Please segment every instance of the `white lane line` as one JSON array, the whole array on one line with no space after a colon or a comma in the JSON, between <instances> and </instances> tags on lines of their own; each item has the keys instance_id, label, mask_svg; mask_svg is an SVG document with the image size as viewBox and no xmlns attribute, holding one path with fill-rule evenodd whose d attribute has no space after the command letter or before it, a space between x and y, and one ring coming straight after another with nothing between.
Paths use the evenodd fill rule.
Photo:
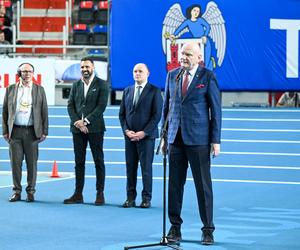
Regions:
<instances>
[{"instance_id":1,"label":"white lane line","mask_svg":"<svg viewBox=\"0 0 300 250\"><path fill-rule=\"evenodd\" d=\"M72 139L72 136L47 136L47 139ZM106 136L105 135L104 140L124 140L124 139L123 135L122 137L115 137L117 136L111 137Z\"/></svg>"},{"instance_id":2,"label":"white lane line","mask_svg":"<svg viewBox=\"0 0 300 250\"><path fill-rule=\"evenodd\" d=\"M230 152L222 151L221 154L230 155L255 155L274 156L300 156L300 153L289 153L271 152ZM40 147L39 150L42 151L73 151L73 148L58 148L44 147ZM104 148L103 151L106 152L125 152L125 149L106 148ZM8 150L8 147L0 147L0 150ZM88 148L87 151L90 151L90 148Z\"/></svg>"},{"instance_id":3,"label":"white lane line","mask_svg":"<svg viewBox=\"0 0 300 250\"><path fill-rule=\"evenodd\" d=\"M299 133L300 131L300 129L255 129L247 128L243 129L239 128L222 128L222 131L231 131L248 132L280 132L278 133L286 132L290 132L295 133L293 132ZM68 125L49 125L50 128L65 128L69 129L71 127ZM116 129L121 130L121 128L118 124L118 126L106 126L107 129ZM1 127L2 127L1 123L0 126Z\"/></svg>"},{"instance_id":4,"label":"white lane line","mask_svg":"<svg viewBox=\"0 0 300 250\"><path fill-rule=\"evenodd\" d=\"M300 130L298 129L251 129L247 128L243 129L239 128L222 128L222 131L232 131L249 132L281 132L279 133L286 132L300 132Z\"/></svg>"},{"instance_id":5,"label":"white lane line","mask_svg":"<svg viewBox=\"0 0 300 250\"><path fill-rule=\"evenodd\" d=\"M277 152L279 153L267 152L221 152L221 154L234 155L256 155L273 156L300 156L300 153L281 153Z\"/></svg>"},{"instance_id":6,"label":"white lane line","mask_svg":"<svg viewBox=\"0 0 300 250\"><path fill-rule=\"evenodd\" d=\"M67 115L49 115L49 118L65 118L69 119L69 116ZM118 119L119 121L119 116L108 115L104 115L104 118L107 119Z\"/></svg>"},{"instance_id":7,"label":"white lane line","mask_svg":"<svg viewBox=\"0 0 300 250\"><path fill-rule=\"evenodd\" d=\"M212 164L213 169L214 168L223 168L252 169L261 169L282 170L300 170L300 165L299 167L285 166L273 166L253 165L244 165L224 164ZM126 163L124 161L116 162L109 161L105 161L106 166L107 165L115 165L124 167ZM75 163L72 159L71 161L65 160L59 160L55 162L58 164L69 164L74 165ZM38 160L39 165L40 164L53 164L54 160ZM158 162L154 162L153 165L154 166L158 167L162 167L164 163ZM0 163L8 163L11 161L7 159L8 160L0 160ZM94 161L86 161L87 166L89 164L94 165ZM4 171L0 171L1 172L6 172Z\"/></svg>"},{"instance_id":8,"label":"white lane line","mask_svg":"<svg viewBox=\"0 0 300 250\"><path fill-rule=\"evenodd\" d=\"M289 119L279 118L237 118L223 117L222 120L225 121L250 121L267 122L299 122L300 120L300 119L295 119L287 118ZM64 118L69 119L69 116L67 115L49 115L49 118ZM114 119L119 120L119 116L113 115L104 115L104 119Z\"/></svg>"},{"instance_id":9,"label":"white lane line","mask_svg":"<svg viewBox=\"0 0 300 250\"><path fill-rule=\"evenodd\" d=\"M259 180L252 180L232 179L212 179L213 182L235 183L242 183L261 184L268 184L287 185L300 185L300 182L282 181ZM43 183L61 181L74 178L74 174L70 172L68 177L56 178L50 178L45 180L37 181L37 183ZM106 176L107 179L125 179L128 177L124 176ZM85 178L96 178L96 176L94 175L85 175ZM153 180L159 180L159 181L163 180L163 177L153 177ZM2 185L4 186L0 186L0 189L5 188L12 187L12 185ZM186 180L189 181L193 181L193 178L188 177ZM138 179L142 179L142 177L138 175ZM1 170L0 172L0 177L1 175ZM41 173L43 172L38 172ZM48 173L50 172L45 172Z\"/></svg>"},{"instance_id":10,"label":"white lane line","mask_svg":"<svg viewBox=\"0 0 300 250\"><path fill-rule=\"evenodd\" d=\"M233 179L212 179L213 182L235 183L244 183L263 184L272 184L291 185L300 185L300 182L296 182L280 181L259 180L251 180ZM126 179L126 176L106 176L106 178L111 179ZM153 177L153 180L163 180L163 177ZM97 178L93 175L88 175L87 178ZM189 181L193 181L193 178L189 178L189 177L185 180ZM142 179L142 177L138 175L138 179ZM168 181L168 178L167 179Z\"/></svg>"},{"instance_id":11,"label":"white lane line","mask_svg":"<svg viewBox=\"0 0 300 250\"><path fill-rule=\"evenodd\" d=\"M222 118L223 121L250 121L267 122L299 122L300 120L300 119L287 119L279 118L281 119L273 118Z\"/></svg>"},{"instance_id":12,"label":"white lane line","mask_svg":"<svg viewBox=\"0 0 300 250\"><path fill-rule=\"evenodd\" d=\"M213 179L213 182L219 182L236 183L247 183L264 184L276 184L293 185L300 185L300 182L295 182L281 181L277 181L259 180L243 180L225 179Z\"/></svg>"},{"instance_id":13,"label":"white lane line","mask_svg":"<svg viewBox=\"0 0 300 250\"><path fill-rule=\"evenodd\" d=\"M300 144L300 141L290 140L246 140L228 139L221 139L222 142L229 142L248 143L278 143L295 144ZM72 136L47 136L47 139L72 139ZM122 135L121 137L113 136L110 137L105 135L104 140L124 140L124 138Z\"/></svg>"},{"instance_id":14,"label":"white lane line","mask_svg":"<svg viewBox=\"0 0 300 250\"><path fill-rule=\"evenodd\" d=\"M230 142L247 143L282 143L299 144L300 142L300 141L288 140L245 140L229 139L221 139L222 142Z\"/></svg>"},{"instance_id":15,"label":"white lane line","mask_svg":"<svg viewBox=\"0 0 300 250\"><path fill-rule=\"evenodd\" d=\"M232 128L222 128L222 131L232 131L249 132L284 132L300 132L300 129L250 129ZM69 130L69 126L67 125L51 125L48 127L53 128L68 128ZM106 126L107 129L120 129L121 131L121 127L119 126Z\"/></svg>"},{"instance_id":16,"label":"white lane line","mask_svg":"<svg viewBox=\"0 0 300 250\"><path fill-rule=\"evenodd\" d=\"M299 109L267 109L260 108L258 109L250 109L252 108L247 109L239 108L241 109L222 108L222 111L231 112L258 112L275 113L299 113L300 111Z\"/></svg>"}]
</instances>

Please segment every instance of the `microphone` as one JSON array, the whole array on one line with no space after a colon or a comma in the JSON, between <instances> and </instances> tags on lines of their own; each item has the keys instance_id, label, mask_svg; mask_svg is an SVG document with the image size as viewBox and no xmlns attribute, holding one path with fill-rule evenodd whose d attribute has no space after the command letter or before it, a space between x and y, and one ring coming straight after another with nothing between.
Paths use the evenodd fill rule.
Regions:
<instances>
[{"instance_id":1,"label":"microphone","mask_svg":"<svg viewBox=\"0 0 300 250\"><path fill-rule=\"evenodd\" d=\"M179 81L180 77L181 78L185 71L185 68L181 68L181 69L177 75L176 77L176 81Z\"/></svg>"}]
</instances>

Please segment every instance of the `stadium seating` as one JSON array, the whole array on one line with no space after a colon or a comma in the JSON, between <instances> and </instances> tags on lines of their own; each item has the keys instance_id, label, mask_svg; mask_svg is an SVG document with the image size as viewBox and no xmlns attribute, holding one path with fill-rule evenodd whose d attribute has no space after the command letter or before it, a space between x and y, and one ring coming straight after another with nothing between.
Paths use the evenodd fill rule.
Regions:
<instances>
[{"instance_id":1,"label":"stadium seating","mask_svg":"<svg viewBox=\"0 0 300 250\"><path fill-rule=\"evenodd\" d=\"M108 21L108 1L100 1L98 4L97 9L95 13L95 23L98 24L102 25L106 25Z\"/></svg>"},{"instance_id":2,"label":"stadium seating","mask_svg":"<svg viewBox=\"0 0 300 250\"><path fill-rule=\"evenodd\" d=\"M93 29L92 37L92 44L95 45L107 45L107 26L105 25L95 25Z\"/></svg>"},{"instance_id":3,"label":"stadium seating","mask_svg":"<svg viewBox=\"0 0 300 250\"><path fill-rule=\"evenodd\" d=\"M89 45L90 43L90 28L85 24L75 24L73 28L73 44L76 45Z\"/></svg>"},{"instance_id":4,"label":"stadium seating","mask_svg":"<svg viewBox=\"0 0 300 250\"><path fill-rule=\"evenodd\" d=\"M78 22L84 24L90 24L94 22L94 6L93 1L81 1L79 5L78 18Z\"/></svg>"}]
</instances>

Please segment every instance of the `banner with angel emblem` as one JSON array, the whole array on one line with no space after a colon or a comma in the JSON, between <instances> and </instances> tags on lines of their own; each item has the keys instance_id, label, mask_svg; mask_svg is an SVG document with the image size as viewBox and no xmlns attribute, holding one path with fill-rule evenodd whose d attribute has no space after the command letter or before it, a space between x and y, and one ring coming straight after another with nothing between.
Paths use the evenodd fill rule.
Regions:
<instances>
[{"instance_id":1,"label":"banner with angel emblem","mask_svg":"<svg viewBox=\"0 0 300 250\"><path fill-rule=\"evenodd\" d=\"M299 67L299 61L300 1L288 0L246 0L240 1L212 0L200 0L196 1L184 0L150 0L146 1L134 0L113 1L110 20L110 53L111 87L116 90L122 90L127 86L133 83L132 76L132 68L137 63L142 62L148 65L150 72L149 81L163 89L167 72L180 66L181 48L187 41L196 41L200 46L203 60L201 66L213 71L217 76L221 91L277 91L300 90Z\"/></svg>"}]
</instances>

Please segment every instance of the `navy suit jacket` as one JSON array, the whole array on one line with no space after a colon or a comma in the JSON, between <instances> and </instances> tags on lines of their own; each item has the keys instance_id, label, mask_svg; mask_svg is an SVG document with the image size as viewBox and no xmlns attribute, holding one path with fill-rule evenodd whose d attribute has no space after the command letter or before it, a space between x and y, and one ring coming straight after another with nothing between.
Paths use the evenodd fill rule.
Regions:
<instances>
[{"instance_id":1,"label":"navy suit jacket","mask_svg":"<svg viewBox=\"0 0 300 250\"><path fill-rule=\"evenodd\" d=\"M181 133L184 144L189 145L208 145L212 143L220 143L221 131L221 100L220 93L216 79L213 72L199 66L184 98L182 98L181 92L182 76L179 81L177 90L175 94L176 82L176 77L180 71L180 67L168 73L166 81L164 102L163 109L163 121L165 120L170 106L171 106L168 122L168 143L173 143L175 139L179 126L181 129ZM173 105L171 105L171 100L175 97Z\"/></svg>"},{"instance_id":2,"label":"navy suit jacket","mask_svg":"<svg viewBox=\"0 0 300 250\"><path fill-rule=\"evenodd\" d=\"M147 137L153 138L157 138L159 134L158 131L158 124L161 118L162 106L162 97L160 89L149 83L147 83L144 88L138 101L135 108L133 104L134 92L135 85L129 86L124 90L122 100L120 105L119 116L120 121L124 134L126 130L131 130L136 132L140 131L144 131Z\"/></svg>"}]
</instances>

